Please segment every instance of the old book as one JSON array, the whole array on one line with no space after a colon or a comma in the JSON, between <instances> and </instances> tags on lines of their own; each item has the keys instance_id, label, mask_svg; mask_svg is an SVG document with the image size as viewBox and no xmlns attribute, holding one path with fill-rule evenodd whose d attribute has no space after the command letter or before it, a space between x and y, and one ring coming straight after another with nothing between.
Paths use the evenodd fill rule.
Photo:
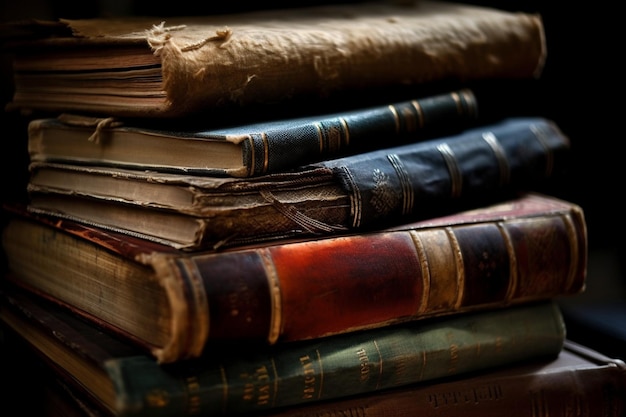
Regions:
<instances>
[{"instance_id":1,"label":"old book","mask_svg":"<svg viewBox=\"0 0 626 417\"><path fill-rule=\"evenodd\" d=\"M373 393L390 388L493 368L532 359L556 357L562 349L565 338L565 329L557 304L551 301L465 314L329 337L324 339L265 347L248 344L227 346L200 359L160 366L152 357L144 355L67 312L15 292L9 292L8 303L0 306L0 318L9 328L18 333L62 372L120 416L224 415L247 414L298 404L307 404L365 393Z\"/></svg>"},{"instance_id":2,"label":"old book","mask_svg":"<svg viewBox=\"0 0 626 417\"><path fill-rule=\"evenodd\" d=\"M361 395L346 399L339 399L262 414L265 417L320 417L335 416L390 417L418 416L423 417L475 416L486 417L518 416L557 417L585 416L592 417L623 417L626 413L626 365L622 360L610 357L574 342L566 340L562 351L556 359L544 359L513 366L505 366L495 370L482 371L434 382L416 384L375 394Z\"/></svg>"},{"instance_id":3,"label":"old book","mask_svg":"<svg viewBox=\"0 0 626 417\"><path fill-rule=\"evenodd\" d=\"M2 27L4 45L14 53L14 94L10 109L89 113L107 116L143 117L180 117L219 108L238 108L257 103L266 104L301 98L306 101L379 89L406 89L416 85L451 80L463 82L486 79L514 79L538 77L543 69L546 53L543 23L539 15L507 12L491 8L437 1L413 2L365 2L194 17L139 17L49 21L9 22Z\"/></svg>"},{"instance_id":4,"label":"old book","mask_svg":"<svg viewBox=\"0 0 626 417\"><path fill-rule=\"evenodd\" d=\"M453 412L463 416L498 417L509 415L548 417L571 417L574 409L581 416L622 417L626 412L626 366L622 360L613 358L566 339L563 348L556 359L542 358L441 379L436 381L418 383L374 393L369 393L323 401L318 403L293 406L254 414L260 417L320 417L343 416L378 417L404 417L408 415L418 415L422 417L449 417ZM87 395L84 390L72 386L46 369L43 363L37 374L43 386L41 402L37 402L37 411L39 416L88 417L113 417L113 413L96 400ZM28 363L41 362L23 342L20 349ZM32 377L28 382L13 389L32 392Z\"/></svg>"},{"instance_id":5,"label":"old book","mask_svg":"<svg viewBox=\"0 0 626 417\"><path fill-rule=\"evenodd\" d=\"M129 124L113 119L91 118L66 114L57 118L37 119L29 123L28 149L31 161L52 161L69 163L108 166L143 170L168 171L187 174L224 175L243 177L271 173L317 161L396 145L400 145L462 130L476 123L478 115L478 104L474 93L470 88L411 100L329 114L318 114L305 117L266 120L258 123L229 125L208 129L156 129L148 125Z\"/></svg>"},{"instance_id":6,"label":"old book","mask_svg":"<svg viewBox=\"0 0 626 417\"><path fill-rule=\"evenodd\" d=\"M241 245L250 242L301 236L323 236L395 224L431 217L472 203L476 205L506 193L537 188L560 176L567 169L570 141L553 122L542 118L509 118L495 123L469 129L459 133L430 140L327 160L272 174L246 178L168 175L154 172L106 170L93 170L87 180L71 183L57 180L55 187L31 187L29 209L36 212L79 221L187 250Z\"/></svg>"},{"instance_id":7,"label":"old book","mask_svg":"<svg viewBox=\"0 0 626 417\"><path fill-rule=\"evenodd\" d=\"M200 355L213 341L240 340L268 342L303 340L430 317L512 305L563 295L576 294L584 290L587 264L587 238L584 214L578 205L543 195L529 194L499 204L370 233L288 241L214 252L186 253L134 237L55 218L37 217L18 211L3 232L3 245L10 271L6 280L51 299L147 348L163 363Z\"/></svg>"}]
</instances>

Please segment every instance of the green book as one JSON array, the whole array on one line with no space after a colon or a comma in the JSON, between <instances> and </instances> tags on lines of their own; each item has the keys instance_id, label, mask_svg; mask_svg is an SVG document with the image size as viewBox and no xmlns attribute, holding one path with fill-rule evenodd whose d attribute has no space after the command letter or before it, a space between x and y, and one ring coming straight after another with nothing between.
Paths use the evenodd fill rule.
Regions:
<instances>
[{"instance_id":1,"label":"green book","mask_svg":"<svg viewBox=\"0 0 626 417\"><path fill-rule=\"evenodd\" d=\"M413 383L447 377L543 357L554 358L559 354L565 342L565 328L558 305L552 301L532 303L510 308L463 314L306 341L280 344L271 347L249 344L221 346L199 359L160 365L151 357L83 322L70 312L8 287L4 294L0 316L7 329L16 332L38 351L65 379L95 398L114 414L122 416L166 416L242 414L273 410L283 407L376 392Z\"/></svg>"}]
</instances>

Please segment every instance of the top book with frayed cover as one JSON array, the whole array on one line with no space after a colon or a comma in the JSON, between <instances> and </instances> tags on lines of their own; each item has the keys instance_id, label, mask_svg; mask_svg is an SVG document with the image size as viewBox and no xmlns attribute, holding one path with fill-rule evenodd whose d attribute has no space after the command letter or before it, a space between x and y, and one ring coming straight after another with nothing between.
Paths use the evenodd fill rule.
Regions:
<instances>
[{"instance_id":1,"label":"top book with frayed cover","mask_svg":"<svg viewBox=\"0 0 626 417\"><path fill-rule=\"evenodd\" d=\"M191 17L128 17L46 21L9 22L0 27L0 41L14 53L14 96L7 106L8 110L89 113L118 117L167 118L206 114L213 110L286 102L297 98L305 102L317 99L359 94L375 89L382 91L398 90L440 82L464 83L489 79L531 79L540 77L547 52L543 24L539 15L438 1L420 1L410 4L387 2L367 2L345 5L328 5Z\"/></svg>"}]
</instances>

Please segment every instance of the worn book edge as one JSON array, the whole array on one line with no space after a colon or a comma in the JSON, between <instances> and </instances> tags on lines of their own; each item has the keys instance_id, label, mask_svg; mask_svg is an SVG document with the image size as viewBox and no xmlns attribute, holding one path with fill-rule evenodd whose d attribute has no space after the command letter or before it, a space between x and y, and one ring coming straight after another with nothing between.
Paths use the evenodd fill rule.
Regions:
<instances>
[{"instance_id":1,"label":"worn book edge","mask_svg":"<svg viewBox=\"0 0 626 417\"><path fill-rule=\"evenodd\" d=\"M402 88L444 80L467 81L492 78L538 78L544 66L546 51L543 23L539 15L507 12L484 7L434 1L420 1L413 5L401 5L385 2L330 6L201 18L156 18L73 20L62 21L76 38L53 37L41 41L43 45L66 44L78 39L80 45L103 46L145 43L147 53L152 53L161 59L164 97L160 104L128 106L123 104L98 101L70 104L66 99L48 103L27 98L21 103L18 93L9 107L18 108L31 106L58 111L85 111L111 115L145 117L177 117L191 114L203 109L277 102L297 98L326 98L340 92L355 92L367 88ZM239 70L233 72L234 62Z\"/></svg>"},{"instance_id":2,"label":"worn book edge","mask_svg":"<svg viewBox=\"0 0 626 417\"><path fill-rule=\"evenodd\" d=\"M36 216L27 212L20 212L58 231L72 235L89 245L94 245L117 256L153 269L161 285L169 294L168 303L176 306L173 329L178 331L165 346L152 346L152 354L166 362L180 357L197 356L207 347L207 340L240 337L265 340L271 344L279 340L296 340L406 320L470 310L481 307L500 307L548 296L582 292L585 286L587 254L586 231L583 212L577 205L540 195L526 195L519 199L497 205L388 229L370 234L347 235L324 239L288 240L280 243L190 254L169 247L60 219ZM330 262L336 252L352 258L355 250L365 253L381 253L391 247L395 250L385 263L403 290L401 294L382 288L376 274L362 280L361 286L372 285L372 291L356 291L360 296L347 303L340 301L351 298L351 284L335 289L333 297L323 295L327 285L338 285L325 278L324 272L333 268ZM346 309L341 320L334 321L338 328L312 323L302 324L289 311L299 310L310 304L315 311L330 309L319 304L330 303L338 297L334 310ZM454 286L480 282L478 254L473 253L479 249L490 256L491 296L474 291L460 291ZM299 303L297 277L305 273L308 299ZM364 274L360 266L343 263L341 273L347 277ZM360 303L371 305L368 294L379 290L376 306L358 314ZM549 248L569 265L556 267L553 259L541 255ZM550 236L542 232L524 237L519 231L548 227L550 223ZM489 226L482 230L475 245L468 242L478 225ZM524 247L522 258L517 259L513 238ZM412 266L410 276L405 269L397 269L398 261ZM368 235L385 247L368 245ZM248 271L255 271L243 277L241 270L242 261ZM212 268L220 268L220 278L211 275ZM523 274L538 279L531 286ZM224 314L209 314L208 305ZM233 295L226 304L225 291ZM467 259L459 258L464 251L468 249ZM203 282L202 286L190 285L191 281ZM55 240L52 235L47 239L49 246ZM334 241L337 245L334 250L328 249ZM453 256L456 270L450 269ZM187 305L190 299L196 301L193 306ZM231 308L237 315L227 315ZM306 321L315 318L308 313Z\"/></svg>"}]
</instances>

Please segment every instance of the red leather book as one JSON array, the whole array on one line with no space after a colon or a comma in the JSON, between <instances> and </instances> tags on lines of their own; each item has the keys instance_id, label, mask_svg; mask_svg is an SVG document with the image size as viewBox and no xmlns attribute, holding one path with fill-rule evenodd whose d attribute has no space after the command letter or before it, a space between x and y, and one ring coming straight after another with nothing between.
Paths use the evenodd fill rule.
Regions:
<instances>
[{"instance_id":1,"label":"red leather book","mask_svg":"<svg viewBox=\"0 0 626 417\"><path fill-rule=\"evenodd\" d=\"M278 241L262 245L223 250L189 253L148 241L52 217L39 216L17 211L3 232L3 246L8 262L8 280L73 309L78 313L150 349L161 363L199 356L212 341L237 340L263 340L269 344L322 337L401 322L510 305L582 292L585 284L587 261L587 232L583 211L576 204L539 194L527 194L498 204L382 230L314 239Z\"/></svg>"}]
</instances>

